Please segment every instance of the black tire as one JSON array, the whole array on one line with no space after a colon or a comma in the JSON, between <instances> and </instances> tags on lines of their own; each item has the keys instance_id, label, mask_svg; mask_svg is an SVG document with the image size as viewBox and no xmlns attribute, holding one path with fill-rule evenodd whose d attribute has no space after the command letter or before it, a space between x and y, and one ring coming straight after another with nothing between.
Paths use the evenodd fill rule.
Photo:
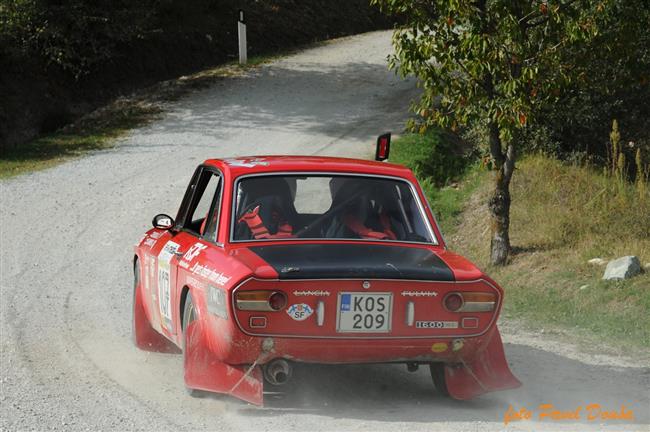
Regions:
<instances>
[{"instance_id":1,"label":"black tire","mask_svg":"<svg viewBox=\"0 0 650 432\"><path fill-rule=\"evenodd\" d=\"M430 371L434 386L440 394L446 397L449 397L449 393L447 388L445 376L445 367L444 363L430 363L429 365Z\"/></svg>"},{"instance_id":2,"label":"black tire","mask_svg":"<svg viewBox=\"0 0 650 432\"><path fill-rule=\"evenodd\" d=\"M186 330L190 323L196 319L196 314L195 309L193 303L191 294L188 291L183 310L182 327L183 336L182 339L182 349L185 353L187 340ZM191 397L200 398L204 397L209 394L209 392L193 389L186 387L186 391Z\"/></svg>"},{"instance_id":3,"label":"black tire","mask_svg":"<svg viewBox=\"0 0 650 432\"><path fill-rule=\"evenodd\" d=\"M182 324L183 340L183 351L185 351L186 337L186 330L190 323L196 319L196 315L191 294L188 292L185 302L183 312Z\"/></svg>"},{"instance_id":4,"label":"black tire","mask_svg":"<svg viewBox=\"0 0 650 432\"><path fill-rule=\"evenodd\" d=\"M136 257L134 264L134 282L133 287L132 308L132 328L131 337L133 344L137 346L136 339L136 328L135 324L136 320L135 318L136 310L135 312L136 300L136 295L140 279L140 266L139 261Z\"/></svg>"}]
</instances>

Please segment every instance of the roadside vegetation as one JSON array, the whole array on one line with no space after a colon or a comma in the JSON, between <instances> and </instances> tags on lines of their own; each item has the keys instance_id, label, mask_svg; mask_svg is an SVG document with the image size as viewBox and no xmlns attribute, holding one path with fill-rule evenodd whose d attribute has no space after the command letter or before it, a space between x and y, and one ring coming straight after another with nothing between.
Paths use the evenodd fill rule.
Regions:
<instances>
[{"instance_id":1,"label":"roadside vegetation","mask_svg":"<svg viewBox=\"0 0 650 432\"><path fill-rule=\"evenodd\" d=\"M78 153L84 148L102 148L106 142L103 131L89 131L76 142L60 143L58 137L70 134L72 123L116 99L156 84L232 62L238 57L237 24L240 9L245 12L249 59L253 61L260 56L271 55L332 38L391 27L394 18L382 14L366 0L333 0L325 2L317 0L206 0L162 1L156 0L99 2L90 0L1 0L0 5L0 157L13 167L23 158L50 158L39 153L68 155ZM24 151L19 148L31 142Z\"/></svg>"},{"instance_id":2,"label":"roadside vegetation","mask_svg":"<svg viewBox=\"0 0 650 432\"><path fill-rule=\"evenodd\" d=\"M31 141L20 146L3 152L0 162L0 179L7 178L24 173L48 168L71 158L77 157L90 151L104 149L112 146L116 139L125 134L131 129L146 123L156 116L161 111L157 106L124 99L115 102L99 112L63 129Z\"/></svg>"},{"instance_id":3,"label":"roadside vegetation","mask_svg":"<svg viewBox=\"0 0 650 432\"><path fill-rule=\"evenodd\" d=\"M564 158L583 158L602 157L602 142L613 119L621 120L634 147L643 145L642 166L646 166L650 149L650 138L648 125L650 92L650 35L647 25L650 19L650 10L644 0L562 0L534 1L526 0L458 1L436 0L425 2L401 0L371 0L386 12L401 14L406 22L395 30L393 38L395 53L389 57L389 66L403 76L414 75L423 89L422 96L411 105L415 115L409 122L410 131L421 133L435 127L472 134L476 148L481 148L494 175L492 192L487 202L484 226L491 230L490 261L496 265L506 265L513 250L509 233L512 201L511 184L518 157L536 147ZM635 164L623 154L620 171L633 174Z\"/></svg>"},{"instance_id":4,"label":"roadside vegetation","mask_svg":"<svg viewBox=\"0 0 650 432\"><path fill-rule=\"evenodd\" d=\"M451 249L468 257L491 274L506 290L505 316L522 319L536 329L560 330L576 342L605 342L610 345L638 348L650 345L650 271L625 281L602 281L604 266L587 263L592 257L610 260L625 255L637 255L644 264L650 262L650 195L643 185L627 181L599 167L579 162L568 162L540 153L532 153L522 157L512 183L511 237L513 249L507 266L491 266L489 256L490 231L484 220L493 172L474 156L461 153L451 165L465 167L437 178L427 175L422 167L437 159L448 158L453 141L441 139L447 135L438 132L430 132L425 135L408 135L396 140L393 145L391 161L405 164L414 169L423 183L432 206L443 227L443 232Z\"/></svg>"},{"instance_id":5,"label":"roadside vegetation","mask_svg":"<svg viewBox=\"0 0 650 432\"><path fill-rule=\"evenodd\" d=\"M487 175L486 171L481 169L476 156L471 150L464 149L462 143L454 135L445 133L434 128L425 134L407 134L395 139L391 145L391 155L390 162L405 165L412 169L416 175L432 207L445 235L453 231L458 222L466 202Z\"/></svg>"},{"instance_id":6,"label":"roadside vegetation","mask_svg":"<svg viewBox=\"0 0 650 432\"><path fill-rule=\"evenodd\" d=\"M604 340L619 346L650 347L650 276L647 272L623 281L602 281L605 266L587 263L595 257L606 261L635 254L643 265L650 262L650 31L650 10L642 0L558 0L538 1L520 0L411 2L404 0L371 0L385 11L402 14L405 24L397 27L392 38L396 53L389 58L389 66L403 76L416 76L423 94L411 107L413 115L407 126L412 135L396 141L392 158L415 169L445 230L450 247L472 259L503 284L507 292L504 314L524 319L539 329L563 328L572 339L586 338L593 344Z\"/></svg>"},{"instance_id":7,"label":"roadside vegetation","mask_svg":"<svg viewBox=\"0 0 650 432\"><path fill-rule=\"evenodd\" d=\"M276 55L250 57L248 64L243 66L233 62L172 80L168 80L146 88L127 96L120 97L103 107L60 129L3 152L0 158L0 179L12 177L24 173L48 168L72 158L78 157L91 151L109 148L115 145L118 139L126 134L132 129L142 126L158 118L164 110L165 103L176 100L193 91L202 89L220 80L238 76L250 69L273 60Z\"/></svg>"}]
</instances>

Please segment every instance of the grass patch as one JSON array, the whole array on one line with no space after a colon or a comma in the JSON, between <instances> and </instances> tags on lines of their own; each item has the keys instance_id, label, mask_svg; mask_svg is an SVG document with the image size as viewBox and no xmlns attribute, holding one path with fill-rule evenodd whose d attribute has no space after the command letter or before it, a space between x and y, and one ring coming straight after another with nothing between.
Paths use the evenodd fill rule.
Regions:
<instances>
[{"instance_id":1,"label":"grass patch","mask_svg":"<svg viewBox=\"0 0 650 432\"><path fill-rule=\"evenodd\" d=\"M131 129L147 122L156 117L161 111L159 107L139 101L131 101L121 100L115 102L103 110L95 112L76 123L57 132L39 138L9 151L4 152L0 158L0 178L6 178L27 172L48 168L71 158L79 156L89 151L103 149L111 146L114 139L123 135Z\"/></svg>"},{"instance_id":2,"label":"grass patch","mask_svg":"<svg viewBox=\"0 0 650 432\"><path fill-rule=\"evenodd\" d=\"M162 82L126 97L119 98L107 105L85 116L76 122L53 133L43 136L10 150L4 150L0 156L0 179L51 167L70 159L81 156L87 152L109 148L115 144L117 138L124 136L130 130L144 125L158 118L164 110L164 103L177 100L189 93L209 86L218 80L241 75L247 71L278 58L280 53L267 56L257 56L250 58L248 64L241 66L236 63L231 63L172 80Z\"/></svg>"},{"instance_id":3,"label":"grass patch","mask_svg":"<svg viewBox=\"0 0 650 432\"><path fill-rule=\"evenodd\" d=\"M626 255L637 255L643 264L650 261L650 196L641 196L633 186L605 176L598 170L583 166L571 165L543 156L529 156L520 161L512 183L511 238L514 251L508 266L489 269L489 249L490 235L487 229L487 200L492 184L488 181L480 184L463 213L452 247L482 266L506 289L505 315L525 319L534 327L567 329L580 338L594 342L603 339L609 344L619 347L632 345L638 347L650 347L650 273L645 273L625 281L602 281L604 267L587 264L589 259L598 257L609 260Z\"/></svg>"},{"instance_id":4,"label":"grass patch","mask_svg":"<svg viewBox=\"0 0 650 432\"><path fill-rule=\"evenodd\" d=\"M506 289L505 316L522 319L532 327L559 330L593 346L602 341L613 347L639 349L650 346L650 271L625 281L603 281L604 266L587 264L589 259L597 257L609 260L626 255L637 255L643 264L650 262L650 195L647 188L642 193L632 185L604 176L600 170L585 166L571 165L543 156L527 156L520 161L512 183L511 236L513 251L509 265L495 268L489 266L489 250L490 238L487 203L492 187L491 174L471 164L459 178L441 187L418 171L422 158L430 157L428 151L435 150L442 135L408 136L394 142L391 160L408 166L415 170L440 221L450 247L486 269ZM457 187L449 186L457 181Z\"/></svg>"}]
</instances>

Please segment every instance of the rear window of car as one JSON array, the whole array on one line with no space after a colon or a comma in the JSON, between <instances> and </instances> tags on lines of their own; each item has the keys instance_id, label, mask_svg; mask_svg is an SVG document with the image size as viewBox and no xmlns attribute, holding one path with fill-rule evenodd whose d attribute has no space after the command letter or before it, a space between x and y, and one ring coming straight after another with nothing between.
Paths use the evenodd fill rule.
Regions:
<instances>
[{"instance_id":1,"label":"rear window of car","mask_svg":"<svg viewBox=\"0 0 650 432\"><path fill-rule=\"evenodd\" d=\"M249 241L311 239L353 239L387 241L434 243L433 233L423 213L423 207L409 182L390 178L344 175L315 175L269 175L245 177L236 182L232 237L232 241Z\"/></svg>"}]
</instances>

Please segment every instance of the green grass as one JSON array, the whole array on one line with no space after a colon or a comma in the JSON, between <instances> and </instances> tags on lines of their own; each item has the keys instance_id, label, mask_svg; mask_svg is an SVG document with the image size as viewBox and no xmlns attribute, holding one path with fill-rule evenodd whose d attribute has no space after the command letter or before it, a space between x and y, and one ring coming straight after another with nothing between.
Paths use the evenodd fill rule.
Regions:
<instances>
[{"instance_id":1,"label":"green grass","mask_svg":"<svg viewBox=\"0 0 650 432\"><path fill-rule=\"evenodd\" d=\"M450 248L466 256L483 268L506 289L505 316L521 319L533 328L557 329L581 342L588 341L592 346L604 341L610 346L635 349L650 346L650 271L625 281L602 281L604 267L587 264L588 259L598 257L609 260L626 255L637 255L643 264L650 262L650 194L603 175L600 170L584 166L566 164L545 156L527 156L520 161L512 183L511 240L514 249L509 265L502 267L489 267L489 224L486 203L492 186L490 173L472 165L458 179L458 187L436 187L430 178L417 173L440 220ZM429 157L432 141L442 136L431 137L405 136L393 145L391 159L417 170L418 158Z\"/></svg>"},{"instance_id":2,"label":"green grass","mask_svg":"<svg viewBox=\"0 0 650 432\"><path fill-rule=\"evenodd\" d=\"M542 326L558 325L584 335L590 334L619 346L650 347L650 273L645 273L625 281L602 281L604 267L587 264L589 259L598 257L609 260L628 255L635 255L644 263L650 262L650 195L644 192L642 196L635 187L605 176L598 170L588 167L568 164L543 156L530 156L521 161L512 185L511 238L516 253L507 267L494 269L493 275L509 290L504 312L514 316L525 317ZM474 241L479 261L486 262L488 239ZM480 223L475 217L469 217L466 225Z\"/></svg>"},{"instance_id":3,"label":"green grass","mask_svg":"<svg viewBox=\"0 0 650 432\"><path fill-rule=\"evenodd\" d=\"M581 339L603 340L609 344L622 347L630 345L638 347L650 347L650 279L647 274L624 281L601 281L604 268L600 267L580 269L581 265L572 260L563 264L564 269L560 268L561 258L559 257L548 263L555 268L531 277L531 269L519 267L511 269L500 269L491 273L507 290L507 298L504 310L506 316L527 319L534 327L550 329L557 328L571 330L574 336Z\"/></svg>"}]
</instances>

